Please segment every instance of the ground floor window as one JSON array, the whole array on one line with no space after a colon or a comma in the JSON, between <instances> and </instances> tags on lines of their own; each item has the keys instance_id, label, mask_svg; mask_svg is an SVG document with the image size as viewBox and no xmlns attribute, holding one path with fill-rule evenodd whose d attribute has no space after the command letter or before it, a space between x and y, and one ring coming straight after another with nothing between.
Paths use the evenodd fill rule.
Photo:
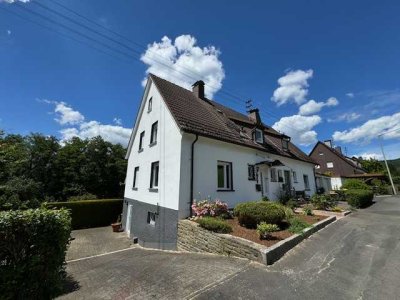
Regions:
<instances>
[{"instance_id":1,"label":"ground floor window","mask_svg":"<svg viewBox=\"0 0 400 300\"><path fill-rule=\"evenodd\" d=\"M309 182L309 180L308 175L303 175L304 185L306 190L310 189Z\"/></svg>"},{"instance_id":2,"label":"ground floor window","mask_svg":"<svg viewBox=\"0 0 400 300\"><path fill-rule=\"evenodd\" d=\"M293 182L295 183L299 182L297 180L297 174L294 170L293 173Z\"/></svg>"},{"instance_id":3,"label":"ground floor window","mask_svg":"<svg viewBox=\"0 0 400 300\"><path fill-rule=\"evenodd\" d=\"M277 182L277 173L275 168L271 168L271 182Z\"/></svg>"},{"instance_id":4,"label":"ground floor window","mask_svg":"<svg viewBox=\"0 0 400 300\"><path fill-rule=\"evenodd\" d=\"M256 179L255 172L255 167L254 165L250 165L249 163L248 168L248 180L254 180Z\"/></svg>"},{"instance_id":5,"label":"ground floor window","mask_svg":"<svg viewBox=\"0 0 400 300\"><path fill-rule=\"evenodd\" d=\"M282 170L278 170L278 181L280 182L284 182L283 174Z\"/></svg>"},{"instance_id":6,"label":"ground floor window","mask_svg":"<svg viewBox=\"0 0 400 300\"><path fill-rule=\"evenodd\" d=\"M156 213L152 212L148 212L147 221L147 223L151 225L151 226L155 226L156 222Z\"/></svg>"},{"instance_id":7,"label":"ground floor window","mask_svg":"<svg viewBox=\"0 0 400 300\"><path fill-rule=\"evenodd\" d=\"M217 168L217 186L219 190L232 190L233 185L232 182L232 164L233 163L229 162L218 161Z\"/></svg>"}]
</instances>

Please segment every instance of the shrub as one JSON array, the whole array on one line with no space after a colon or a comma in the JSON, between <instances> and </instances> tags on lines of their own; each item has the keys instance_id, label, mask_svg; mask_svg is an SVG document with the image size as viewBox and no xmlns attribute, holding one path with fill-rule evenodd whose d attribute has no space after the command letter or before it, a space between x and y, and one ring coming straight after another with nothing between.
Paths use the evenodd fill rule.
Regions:
<instances>
[{"instance_id":1,"label":"shrub","mask_svg":"<svg viewBox=\"0 0 400 300\"><path fill-rule=\"evenodd\" d=\"M286 206L290 207L292 210L296 210L294 209L298 207L298 204L296 200L292 199L290 199L286 204Z\"/></svg>"},{"instance_id":2,"label":"shrub","mask_svg":"<svg viewBox=\"0 0 400 300\"><path fill-rule=\"evenodd\" d=\"M363 190L371 190L371 187L369 186L364 182L360 180L356 179L346 179L341 188L341 189L345 189L352 190L350 189Z\"/></svg>"},{"instance_id":3,"label":"shrub","mask_svg":"<svg viewBox=\"0 0 400 300\"><path fill-rule=\"evenodd\" d=\"M88 200L68 202L56 202L48 203L44 204L45 207L51 209L56 209L65 208L71 210L72 226L73 229L88 228L94 227L105 226L109 225L117 220L122 211L123 200L101 199L103 200Z\"/></svg>"},{"instance_id":4,"label":"shrub","mask_svg":"<svg viewBox=\"0 0 400 300\"><path fill-rule=\"evenodd\" d=\"M261 240L262 239L268 239L271 232L274 232L279 230L279 227L275 224L269 224L265 222L261 222L261 223L257 225L257 232L259 235Z\"/></svg>"},{"instance_id":5,"label":"shrub","mask_svg":"<svg viewBox=\"0 0 400 300\"><path fill-rule=\"evenodd\" d=\"M238 204L234 209L234 212L237 217L240 224L248 228L256 228L257 224L264 222L271 224L279 224L285 218L285 214L284 207L277 203L261 201L256 202L246 202Z\"/></svg>"},{"instance_id":6,"label":"shrub","mask_svg":"<svg viewBox=\"0 0 400 300\"><path fill-rule=\"evenodd\" d=\"M269 198L266 196L265 196L261 198L261 201L269 201Z\"/></svg>"},{"instance_id":7,"label":"shrub","mask_svg":"<svg viewBox=\"0 0 400 300\"><path fill-rule=\"evenodd\" d=\"M200 226L201 227L210 231L218 233L228 233L232 232L232 227L222 219L213 217L205 216L206 217L199 218L197 221Z\"/></svg>"},{"instance_id":8,"label":"shrub","mask_svg":"<svg viewBox=\"0 0 400 300\"><path fill-rule=\"evenodd\" d=\"M287 221L289 221L294 215L294 211L289 207L285 206L283 207L285 215L284 219Z\"/></svg>"},{"instance_id":9,"label":"shrub","mask_svg":"<svg viewBox=\"0 0 400 300\"><path fill-rule=\"evenodd\" d=\"M308 216L312 216L313 214L312 207L309 205L307 205L303 207L303 213Z\"/></svg>"},{"instance_id":10,"label":"shrub","mask_svg":"<svg viewBox=\"0 0 400 300\"><path fill-rule=\"evenodd\" d=\"M288 229L289 232L298 234L302 233L304 229L310 226L308 223L298 218L294 217L289 221L290 225Z\"/></svg>"},{"instance_id":11,"label":"shrub","mask_svg":"<svg viewBox=\"0 0 400 300\"><path fill-rule=\"evenodd\" d=\"M215 201L211 202L207 200L203 200L198 202L194 201L192 205L192 210L195 216L199 217L208 216L212 216L229 215L228 212L228 205L220 200L216 199Z\"/></svg>"},{"instance_id":12,"label":"shrub","mask_svg":"<svg viewBox=\"0 0 400 300\"><path fill-rule=\"evenodd\" d=\"M337 206L333 207L331 210L334 212L342 212L343 210L341 207Z\"/></svg>"},{"instance_id":13,"label":"shrub","mask_svg":"<svg viewBox=\"0 0 400 300\"><path fill-rule=\"evenodd\" d=\"M357 208L361 208L366 207L372 204L373 196L373 192L369 190L360 190L355 189L351 190L347 190L345 193L347 202L351 206Z\"/></svg>"},{"instance_id":14,"label":"shrub","mask_svg":"<svg viewBox=\"0 0 400 300\"><path fill-rule=\"evenodd\" d=\"M65 266L65 256L70 237L71 227L71 220L68 212L63 209L56 211L41 209L30 209L26 210L16 210L0 212L0 298L5 299L51 299L62 289L62 281L65 275L64 264Z\"/></svg>"},{"instance_id":15,"label":"shrub","mask_svg":"<svg viewBox=\"0 0 400 300\"><path fill-rule=\"evenodd\" d=\"M322 195L316 194L314 194L311 198L311 202L314 208L320 210L325 210L329 209L333 207L337 204L337 202L334 197L330 197L329 195L321 194Z\"/></svg>"},{"instance_id":16,"label":"shrub","mask_svg":"<svg viewBox=\"0 0 400 300\"><path fill-rule=\"evenodd\" d=\"M289 201L293 199L291 195L287 191L283 190L278 190L280 191L276 194L278 199L278 202L282 204L282 205L286 205L288 201Z\"/></svg>"},{"instance_id":17,"label":"shrub","mask_svg":"<svg viewBox=\"0 0 400 300\"><path fill-rule=\"evenodd\" d=\"M68 201L76 201L89 200L93 200L97 199L97 196L93 194L87 193L80 195L72 196L68 198Z\"/></svg>"}]
</instances>

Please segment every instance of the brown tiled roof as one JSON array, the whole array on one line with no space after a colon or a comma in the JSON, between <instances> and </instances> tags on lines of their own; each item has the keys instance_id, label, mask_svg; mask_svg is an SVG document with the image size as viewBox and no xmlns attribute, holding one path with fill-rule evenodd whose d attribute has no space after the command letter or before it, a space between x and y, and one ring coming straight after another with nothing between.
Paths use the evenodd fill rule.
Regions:
<instances>
[{"instance_id":1,"label":"brown tiled roof","mask_svg":"<svg viewBox=\"0 0 400 300\"><path fill-rule=\"evenodd\" d=\"M315 161L303 152L293 144L289 142L289 151L283 150L281 140L282 134L263 124L264 138L265 144L256 143L252 138L252 132L257 125L245 115L214 101L207 99L201 99L197 97L190 91L175 84L151 74L150 77L156 86L178 125L182 131L252 148L262 151L279 155L316 164Z\"/></svg>"}]
</instances>

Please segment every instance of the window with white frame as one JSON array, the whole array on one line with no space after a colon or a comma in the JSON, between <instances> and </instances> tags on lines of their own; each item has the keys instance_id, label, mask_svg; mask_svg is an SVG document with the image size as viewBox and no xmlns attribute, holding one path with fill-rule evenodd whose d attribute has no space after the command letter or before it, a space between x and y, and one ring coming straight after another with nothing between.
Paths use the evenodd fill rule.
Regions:
<instances>
[{"instance_id":1,"label":"window with white frame","mask_svg":"<svg viewBox=\"0 0 400 300\"><path fill-rule=\"evenodd\" d=\"M139 151L143 151L143 142L145 134L145 131L144 131L140 133L139 144Z\"/></svg>"},{"instance_id":2,"label":"window with white frame","mask_svg":"<svg viewBox=\"0 0 400 300\"><path fill-rule=\"evenodd\" d=\"M327 164L327 168L333 168L334 167L333 162L327 162L326 166Z\"/></svg>"},{"instance_id":3,"label":"window with white frame","mask_svg":"<svg viewBox=\"0 0 400 300\"><path fill-rule=\"evenodd\" d=\"M152 110L152 101L153 101L152 97L151 97L148 102L148 112L151 112Z\"/></svg>"},{"instance_id":4,"label":"window with white frame","mask_svg":"<svg viewBox=\"0 0 400 300\"><path fill-rule=\"evenodd\" d=\"M157 161L158 162L153 162L151 165L151 170L150 187L152 189L156 189L158 188L159 174L159 162Z\"/></svg>"},{"instance_id":5,"label":"window with white frame","mask_svg":"<svg viewBox=\"0 0 400 300\"><path fill-rule=\"evenodd\" d=\"M133 184L133 189L137 189L138 178L139 172L139 167L135 167L134 169Z\"/></svg>"},{"instance_id":6,"label":"window with white frame","mask_svg":"<svg viewBox=\"0 0 400 300\"><path fill-rule=\"evenodd\" d=\"M304 185L306 190L309 190L310 188L309 184L309 180L308 175L303 175Z\"/></svg>"},{"instance_id":7,"label":"window with white frame","mask_svg":"<svg viewBox=\"0 0 400 300\"><path fill-rule=\"evenodd\" d=\"M294 183L298 183L297 179L297 175L296 171L293 171L292 173L293 177L293 181Z\"/></svg>"},{"instance_id":8,"label":"window with white frame","mask_svg":"<svg viewBox=\"0 0 400 300\"><path fill-rule=\"evenodd\" d=\"M217 184L218 190L232 190L233 185L232 182L232 164L233 163L229 162L218 161L217 166Z\"/></svg>"},{"instance_id":9,"label":"window with white frame","mask_svg":"<svg viewBox=\"0 0 400 300\"><path fill-rule=\"evenodd\" d=\"M254 180L256 179L255 172L255 166L253 165L248 164L248 180Z\"/></svg>"},{"instance_id":10,"label":"window with white frame","mask_svg":"<svg viewBox=\"0 0 400 300\"><path fill-rule=\"evenodd\" d=\"M147 221L148 224L152 226L155 226L156 222L156 213L154 212L148 212Z\"/></svg>"},{"instance_id":11,"label":"window with white frame","mask_svg":"<svg viewBox=\"0 0 400 300\"><path fill-rule=\"evenodd\" d=\"M289 144L288 140L284 139L282 139L282 147L284 151L287 151L289 148Z\"/></svg>"},{"instance_id":12,"label":"window with white frame","mask_svg":"<svg viewBox=\"0 0 400 300\"><path fill-rule=\"evenodd\" d=\"M278 181L280 182L284 182L283 173L283 171L282 170L278 170Z\"/></svg>"},{"instance_id":13,"label":"window with white frame","mask_svg":"<svg viewBox=\"0 0 400 300\"><path fill-rule=\"evenodd\" d=\"M150 145L152 145L156 143L157 141L157 137L158 125L158 121L152 124L151 133Z\"/></svg>"},{"instance_id":14,"label":"window with white frame","mask_svg":"<svg viewBox=\"0 0 400 300\"><path fill-rule=\"evenodd\" d=\"M256 129L254 133L254 140L258 143L262 143L264 142L263 135L263 131L259 129Z\"/></svg>"},{"instance_id":15,"label":"window with white frame","mask_svg":"<svg viewBox=\"0 0 400 300\"><path fill-rule=\"evenodd\" d=\"M271 182L277 182L277 173L275 168L271 168L270 172L271 174Z\"/></svg>"}]
</instances>

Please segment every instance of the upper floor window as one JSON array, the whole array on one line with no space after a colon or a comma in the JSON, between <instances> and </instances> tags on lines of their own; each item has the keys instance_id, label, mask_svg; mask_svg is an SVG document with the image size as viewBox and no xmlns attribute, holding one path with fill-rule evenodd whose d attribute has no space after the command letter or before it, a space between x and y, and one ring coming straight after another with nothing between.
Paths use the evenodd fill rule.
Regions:
<instances>
[{"instance_id":1,"label":"upper floor window","mask_svg":"<svg viewBox=\"0 0 400 300\"><path fill-rule=\"evenodd\" d=\"M333 168L334 167L333 162L327 162L327 168Z\"/></svg>"},{"instance_id":2,"label":"upper floor window","mask_svg":"<svg viewBox=\"0 0 400 300\"><path fill-rule=\"evenodd\" d=\"M271 168L271 182L277 182L277 173L275 168Z\"/></svg>"},{"instance_id":3,"label":"upper floor window","mask_svg":"<svg viewBox=\"0 0 400 300\"><path fill-rule=\"evenodd\" d=\"M134 171L133 182L133 189L137 189L138 178L139 168L140 167L135 167Z\"/></svg>"},{"instance_id":4,"label":"upper floor window","mask_svg":"<svg viewBox=\"0 0 400 300\"><path fill-rule=\"evenodd\" d=\"M258 143L262 143L264 142L263 137L263 131L259 129L256 129L254 133L254 140Z\"/></svg>"},{"instance_id":5,"label":"upper floor window","mask_svg":"<svg viewBox=\"0 0 400 300\"><path fill-rule=\"evenodd\" d=\"M322 156L325 154L323 152L319 152L319 155Z\"/></svg>"},{"instance_id":6,"label":"upper floor window","mask_svg":"<svg viewBox=\"0 0 400 300\"><path fill-rule=\"evenodd\" d=\"M150 187L152 189L156 189L158 188L159 170L159 162L157 161L158 162L153 162L151 165L151 170Z\"/></svg>"},{"instance_id":7,"label":"upper floor window","mask_svg":"<svg viewBox=\"0 0 400 300\"><path fill-rule=\"evenodd\" d=\"M255 172L255 167L254 165L250 165L249 163L248 168L248 180L254 180L256 179Z\"/></svg>"},{"instance_id":8,"label":"upper floor window","mask_svg":"<svg viewBox=\"0 0 400 300\"><path fill-rule=\"evenodd\" d=\"M151 133L150 145L152 145L156 143L157 141L157 137L158 125L158 121L152 124Z\"/></svg>"},{"instance_id":9,"label":"upper floor window","mask_svg":"<svg viewBox=\"0 0 400 300\"><path fill-rule=\"evenodd\" d=\"M232 180L232 163L230 162L226 162L218 161L217 168L217 186L219 190L232 190L233 185Z\"/></svg>"},{"instance_id":10,"label":"upper floor window","mask_svg":"<svg viewBox=\"0 0 400 300\"><path fill-rule=\"evenodd\" d=\"M303 175L304 185L306 190L309 190L310 188L309 184L309 180L308 175Z\"/></svg>"},{"instance_id":11,"label":"upper floor window","mask_svg":"<svg viewBox=\"0 0 400 300\"><path fill-rule=\"evenodd\" d=\"M285 139L282 139L282 147L284 151L287 151L289 148L289 141Z\"/></svg>"},{"instance_id":12,"label":"upper floor window","mask_svg":"<svg viewBox=\"0 0 400 300\"><path fill-rule=\"evenodd\" d=\"M145 131L144 131L140 133L139 146L139 151L142 151L143 149L143 142L145 134Z\"/></svg>"},{"instance_id":13,"label":"upper floor window","mask_svg":"<svg viewBox=\"0 0 400 300\"><path fill-rule=\"evenodd\" d=\"M152 101L153 101L152 97L151 97L148 102L148 112L151 112L152 110Z\"/></svg>"}]
</instances>

